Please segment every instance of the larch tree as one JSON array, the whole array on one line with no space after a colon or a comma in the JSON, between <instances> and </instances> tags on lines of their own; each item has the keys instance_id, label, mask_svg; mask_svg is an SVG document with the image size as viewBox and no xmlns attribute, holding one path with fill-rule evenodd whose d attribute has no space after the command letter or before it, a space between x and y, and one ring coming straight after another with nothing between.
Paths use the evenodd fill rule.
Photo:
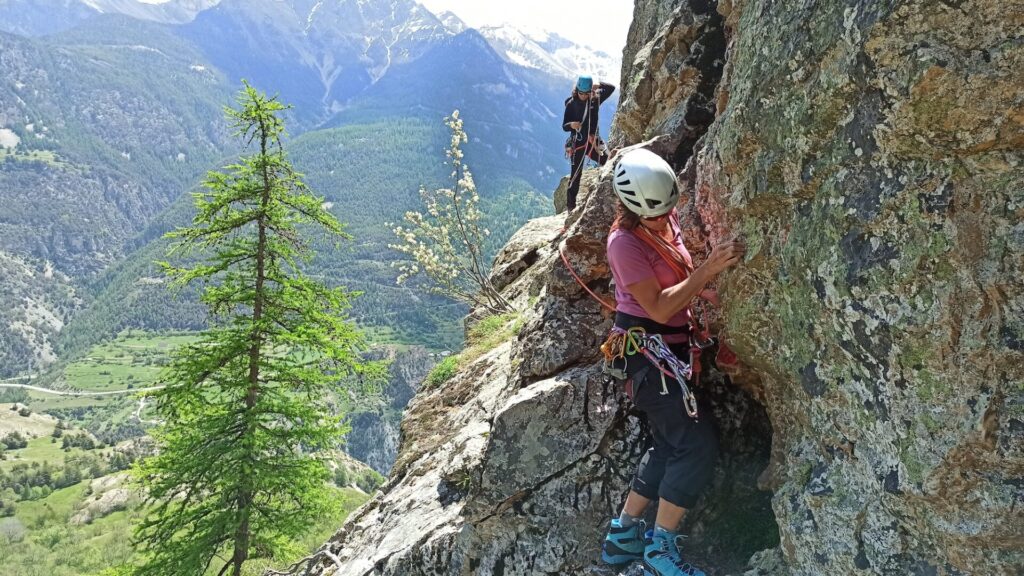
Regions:
<instances>
[{"instance_id":1,"label":"larch tree","mask_svg":"<svg viewBox=\"0 0 1024 576\"><path fill-rule=\"evenodd\" d=\"M331 410L331 389L370 369L358 362L362 339L345 315L352 294L341 288L330 288L303 273L302 267L313 255L306 236L315 231L337 239L347 237L342 226L307 187L287 158L282 145L284 105L246 84L227 114L250 153L236 163L208 174L203 191L195 194L197 211L192 225L169 233L176 241L169 253L190 256L191 265L162 264L176 286L198 283L211 325L195 342L180 348L161 378L165 387L154 394L156 408L164 423L154 434L159 451L135 469L146 495L149 513L135 532L144 559L137 576L241 575L243 564L253 556L274 557L308 529L309 518L321 514L330 473L319 452L335 447L344 431L343 421Z\"/></svg>"}]
</instances>

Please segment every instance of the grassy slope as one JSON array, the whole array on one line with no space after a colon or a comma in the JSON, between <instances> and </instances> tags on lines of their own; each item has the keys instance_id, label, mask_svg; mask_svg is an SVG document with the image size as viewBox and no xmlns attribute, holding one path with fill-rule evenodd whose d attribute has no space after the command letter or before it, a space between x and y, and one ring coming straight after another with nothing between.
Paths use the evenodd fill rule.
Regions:
<instances>
[{"instance_id":1,"label":"grassy slope","mask_svg":"<svg viewBox=\"0 0 1024 576\"><path fill-rule=\"evenodd\" d=\"M52 431L56 422L52 416L35 412L26 417L20 416L16 409L12 410L15 404L3 402L0 406L0 437L15 431L27 437L49 435ZM18 407L23 406L18 403Z\"/></svg>"},{"instance_id":2,"label":"grassy slope","mask_svg":"<svg viewBox=\"0 0 1024 576\"><path fill-rule=\"evenodd\" d=\"M55 491L42 500L17 502L14 519L0 519L0 576L93 576L111 568L132 563L137 557L127 537L141 519L144 511L136 498L130 500L127 509L111 513L87 525L71 525L69 520L91 496L88 489L90 481L86 480L76 485ZM63 378L69 387L81 390L125 390L130 384L140 388L151 384L159 366L173 348L194 339L189 333L157 334L135 331L123 333L114 340L94 346L87 354L64 369ZM7 452L6 459L0 461L0 469L8 470L16 463L48 462L59 465L65 457L86 453L80 449L62 450L60 441L50 442L56 419L38 412L66 408L88 409L79 420L70 419L72 424L87 425L97 418L115 424L132 418L137 405L135 394L126 397L94 396L67 398L32 392L28 404L34 411L30 417L22 417L9 409L12 404L0 404L0 429L18 430L33 437L26 448ZM335 505L328 515L310 519L309 533L295 543L295 555L272 560L254 560L245 571L246 576L256 576L269 566L282 567L320 545L343 523L348 514L370 497L363 490L348 488L331 488ZM16 542L10 542L6 536L12 530L23 534ZM144 420L153 415L143 411Z\"/></svg>"},{"instance_id":3,"label":"grassy slope","mask_svg":"<svg viewBox=\"0 0 1024 576\"><path fill-rule=\"evenodd\" d=\"M142 388L152 385L169 353L178 345L191 341L194 337L188 333L148 333L140 331L129 331L118 335L115 339L98 344L91 348L80 358L63 367L55 378L59 386L78 391L112 391ZM57 396L40 392L30 391L28 405L36 412L52 413L111 441L121 440L130 435L138 435L144 427L135 417L139 401L139 395ZM141 414L142 420L151 420L153 416L148 407ZM131 425L133 430L116 431Z\"/></svg>"},{"instance_id":4,"label":"grassy slope","mask_svg":"<svg viewBox=\"0 0 1024 576\"><path fill-rule=\"evenodd\" d=\"M67 366L64 371L64 379L75 388L80 390L95 391L125 390L131 388L148 386L156 379L166 355L176 347L194 340L194 336L187 333L180 333L164 335L155 335L139 331L124 333L114 340L105 342L94 347L87 355Z\"/></svg>"},{"instance_id":5,"label":"grassy slope","mask_svg":"<svg viewBox=\"0 0 1024 576\"><path fill-rule=\"evenodd\" d=\"M44 435L29 440L26 448L5 452L6 459L0 461L0 470L10 470L15 464L22 463L28 464L48 462L61 463L65 457L83 453L86 451L76 448L63 451L61 441L51 442L52 438L50 434L54 431L52 425L49 431Z\"/></svg>"},{"instance_id":6,"label":"grassy slope","mask_svg":"<svg viewBox=\"0 0 1024 576\"><path fill-rule=\"evenodd\" d=\"M54 492L42 501L19 503L15 517L24 530L24 539L19 542L0 545L0 574L14 576L84 576L98 574L107 569L130 564L138 558L128 537L143 516L144 510L137 501L132 501L125 510L115 512L86 525L71 525L69 520L87 498L88 482L83 483ZM310 529L307 535L295 543L296 551L292 556L271 561L261 559L253 560L244 572L248 576L259 576L265 567L286 565L317 547L331 535L350 513L368 499L368 495L356 489L347 488L331 490L334 505L330 513L322 517L310 519Z\"/></svg>"}]
</instances>

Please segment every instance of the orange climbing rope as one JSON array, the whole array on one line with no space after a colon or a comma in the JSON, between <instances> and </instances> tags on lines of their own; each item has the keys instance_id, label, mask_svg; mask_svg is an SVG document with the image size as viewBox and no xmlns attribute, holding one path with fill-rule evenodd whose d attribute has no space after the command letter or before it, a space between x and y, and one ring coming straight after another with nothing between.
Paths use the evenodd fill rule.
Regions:
<instances>
[{"instance_id":1,"label":"orange climbing rope","mask_svg":"<svg viewBox=\"0 0 1024 576\"><path fill-rule=\"evenodd\" d=\"M604 307L609 310L615 312L615 307L600 297L587 286L575 271L560 244L558 249L562 260L572 276L581 287L592 297Z\"/></svg>"}]
</instances>

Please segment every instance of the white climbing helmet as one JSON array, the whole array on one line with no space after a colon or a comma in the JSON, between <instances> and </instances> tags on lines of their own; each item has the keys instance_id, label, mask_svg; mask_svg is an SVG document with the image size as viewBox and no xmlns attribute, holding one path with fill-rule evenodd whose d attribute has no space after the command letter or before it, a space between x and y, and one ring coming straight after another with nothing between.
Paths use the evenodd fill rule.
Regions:
<instances>
[{"instance_id":1,"label":"white climbing helmet","mask_svg":"<svg viewBox=\"0 0 1024 576\"><path fill-rule=\"evenodd\" d=\"M618 159L614 168L613 185L616 194L629 210L643 218L650 218L664 215L676 206L680 197L675 175L670 165L658 155L646 149L638 148L623 153Z\"/></svg>"}]
</instances>

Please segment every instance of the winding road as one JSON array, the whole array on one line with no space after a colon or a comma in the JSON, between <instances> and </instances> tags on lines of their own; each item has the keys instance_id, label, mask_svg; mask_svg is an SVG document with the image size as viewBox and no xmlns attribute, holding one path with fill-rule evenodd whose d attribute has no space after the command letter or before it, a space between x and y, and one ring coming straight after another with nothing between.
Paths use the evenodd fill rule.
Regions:
<instances>
[{"instance_id":1,"label":"winding road","mask_svg":"<svg viewBox=\"0 0 1024 576\"><path fill-rule=\"evenodd\" d=\"M0 388L20 388L50 394L64 396L80 396L115 395L133 394L136 393L154 391L162 389L166 386L157 386L111 391L60 391L24 384L19 384L11 383L10 379L5 381L0 381ZM139 404L133 416L139 422L145 424L159 424L162 422L155 420L146 420L142 419L142 412L145 407L146 396L139 398Z\"/></svg>"},{"instance_id":2,"label":"winding road","mask_svg":"<svg viewBox=\"0 0 1024 576\"><path fill-rule=\"evenodd\" d=\"M144 420L142 417L142 412L145 408L146 396L141 396L139 399L139 403L138 407L133 415L134 419L142 424L159 425L164 423L160 420Z\"/></svg>"},{"instance_id":3,"label":"winding road","mask_svg":"<svg viewBox=\"0 0 1024 576\"><path fill-rule=\"evenodd\" d=\"M60 391L24 384L20 384L0 383L0 388L19 388L56 395L67 396L86 396L109 395L117 395L132 394L160 390L166 386L158 386L110 391Z\"/></svg>"}]
</instances>

